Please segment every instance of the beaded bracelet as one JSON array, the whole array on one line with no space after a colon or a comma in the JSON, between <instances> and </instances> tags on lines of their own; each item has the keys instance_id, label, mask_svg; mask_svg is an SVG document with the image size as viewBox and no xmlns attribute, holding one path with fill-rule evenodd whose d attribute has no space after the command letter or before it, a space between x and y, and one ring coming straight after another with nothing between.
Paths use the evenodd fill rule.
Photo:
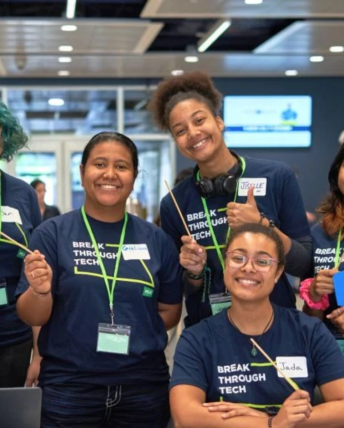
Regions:
<instances>
[{"instance_id":1,"label":"beaded bracelet","mask_svg":"<svg viewBox=\"0 0 344 428\"><path fill-rule=\"evenodd\" d=\"M189 279L196 280L202 279L204 276L205 272L204 268L201 273L197 275L190 273L192 272L187 271L187 275Z\"/></svg>"}]
</instances>

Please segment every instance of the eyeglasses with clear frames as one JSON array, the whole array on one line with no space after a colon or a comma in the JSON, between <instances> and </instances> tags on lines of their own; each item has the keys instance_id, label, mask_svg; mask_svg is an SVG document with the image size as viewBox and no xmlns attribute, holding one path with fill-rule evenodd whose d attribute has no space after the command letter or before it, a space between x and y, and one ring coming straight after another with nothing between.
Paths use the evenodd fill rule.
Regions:
<instances>
[{"instance_id":1,"label":"eyeglasses with clear frames","mask_svg":"<svg viewBox=\"0 0 344 428\"><path fill-rule=\"evenodd\" d=\"M270 271L274 263L278 264L278 260L268 257L264 255L256 255L249 257L237 251L231 251L226 253L226 262L229 267L236 268L242 268L247 264L249 260L251 260L255 269L260 272L266 272Z\"/></svg>"}]
</instances>

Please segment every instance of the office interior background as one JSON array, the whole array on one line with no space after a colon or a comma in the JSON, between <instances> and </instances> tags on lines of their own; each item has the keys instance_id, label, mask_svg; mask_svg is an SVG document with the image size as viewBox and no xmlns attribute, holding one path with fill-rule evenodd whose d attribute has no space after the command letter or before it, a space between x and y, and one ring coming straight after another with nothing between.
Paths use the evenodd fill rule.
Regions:
<instances>
[{"instance_id":1,"label":"office interior background","mask_svg":"<svg viewBox=\"0 0 344 428\"><path fill-rule=\"evenodd\" d=\"M306 209L313 212L328 190L327 173L339 146L338 138L344 127L344 1L340 0L47 0L0 0L0 82L1 98L15 114L30 137L29 149L25 149L9 164L1 163L0 168L29 182L38 176L47 183L47 203L58 205L63 212L82 205L83 195L79 175L80 154L91 136L103 130L115 130L127 134L138 146L141 171L133 194L133 200L139 200L149 221L157 215L160 198L166 193L164 180L172 183L177 172L192 163L179 155L170 136L156 128L146 107L158 82L171 74L199 70L209 73L224 97L237 96L285 97L310 96L309 146L293 147L294 132L287 133L291 147L279 147L280 135L271 128L267 132L270 144L259 148L253 132L242 132L245 147L234 147L240 154L284 161L297 171ZM230 148L233 134L228 134L228 144ZM216 36L211 44L208 37Z\"/></svg>"}]
</instances>

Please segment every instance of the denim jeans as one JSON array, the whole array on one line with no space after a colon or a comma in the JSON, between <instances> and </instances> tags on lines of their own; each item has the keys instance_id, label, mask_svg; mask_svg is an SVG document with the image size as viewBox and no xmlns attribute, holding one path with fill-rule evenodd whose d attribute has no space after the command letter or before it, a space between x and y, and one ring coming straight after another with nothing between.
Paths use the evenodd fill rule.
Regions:
<instances>
[{"instance_id":1,"label":"denim jeans","mask_svg":"<svg viewBox=\"0 0 344 428\"><path fill-rule=\"evenodd\" d=\"M103 386L84 384L58 384L43 386L42 419L41 428L73 427L92 428L106 427L123 428L165 428L169 420L168 382L162 384L116 385Z\"/></svg>"}]
</instances>

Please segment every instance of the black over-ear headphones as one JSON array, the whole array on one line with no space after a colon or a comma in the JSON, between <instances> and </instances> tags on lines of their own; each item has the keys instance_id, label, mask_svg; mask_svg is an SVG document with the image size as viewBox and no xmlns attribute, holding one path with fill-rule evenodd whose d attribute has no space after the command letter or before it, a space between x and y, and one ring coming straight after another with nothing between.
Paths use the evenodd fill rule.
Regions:
<instances>
[{"instance_id":1,"label":"black over-ear headphones","mask_svg":"<svg viewBox=\"0 0 344 428\"><path fill-rule=\"evenodd\" d=\"M234 173L228 173L220 174L217 178L212 179L205 177L200 177L199 168L196 164L193 174L194 180L199 192L202 197L207 198L213 196L222 196L228 194L232 194L236 191L237 181L241 176L243 172L243 167L241 158L234 152L231 151L231 153L237 160L237 167Z\"/></svg>"}]
</instances>

